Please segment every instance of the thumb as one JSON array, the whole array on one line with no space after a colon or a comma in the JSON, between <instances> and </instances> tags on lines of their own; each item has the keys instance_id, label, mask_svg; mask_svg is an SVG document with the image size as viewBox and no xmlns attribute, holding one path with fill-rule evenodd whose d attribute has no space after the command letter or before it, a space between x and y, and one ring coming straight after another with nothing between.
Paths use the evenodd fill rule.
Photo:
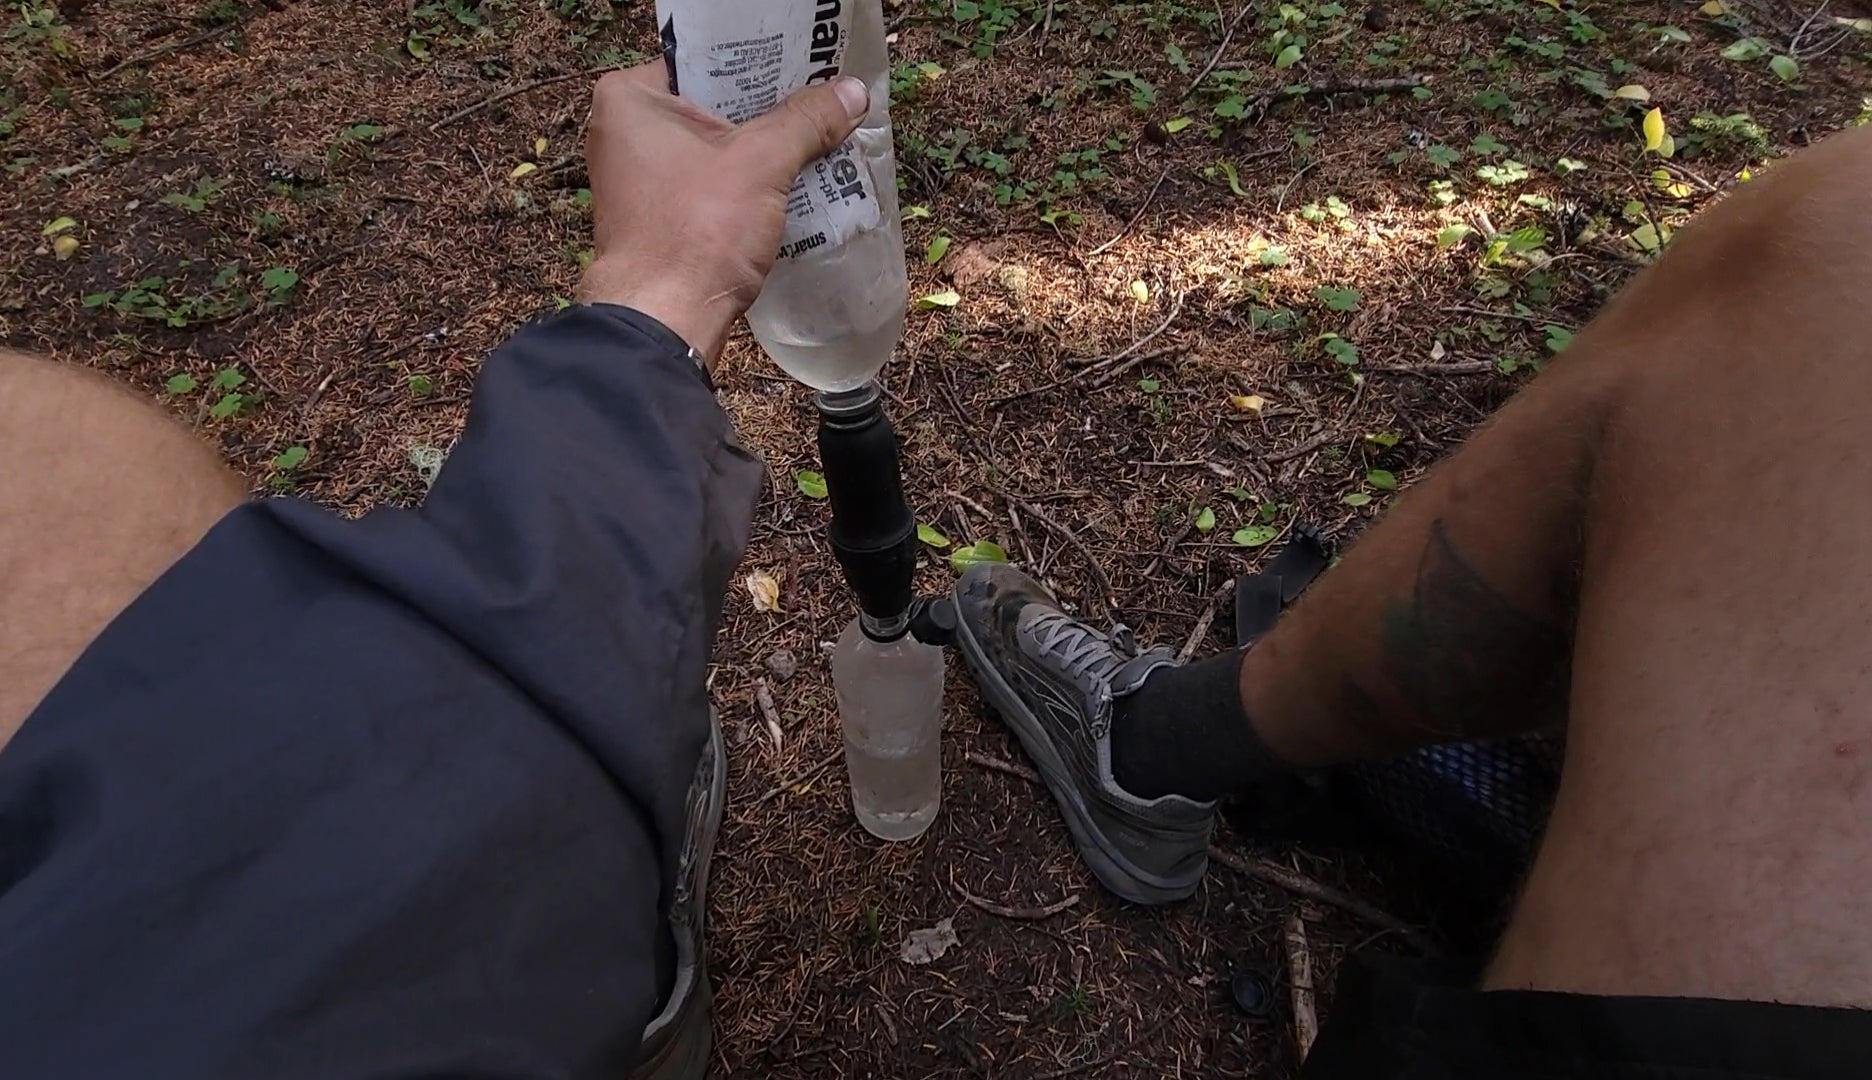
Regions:
<instances>
[{"instance_id":1,"label":"thumb","mask_svg":"<svg viewBox=\"0 0 1872 1080\"><path fill-rule=\"evenodd\" d=\"M861 79L843 75L826 84L807 87L792 94L770 111L737 129L733 141L746 146L755 166L778 186L788 185L808 163L834 150L851 134L868 110L869 91Z\"/></svg>"}]
</instances>

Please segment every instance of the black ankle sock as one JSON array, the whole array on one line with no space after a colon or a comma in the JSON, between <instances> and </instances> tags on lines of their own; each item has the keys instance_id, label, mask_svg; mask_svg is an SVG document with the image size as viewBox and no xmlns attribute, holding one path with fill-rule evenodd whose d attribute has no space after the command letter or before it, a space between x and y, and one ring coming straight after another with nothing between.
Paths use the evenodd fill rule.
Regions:
<instances>
[{"instance_id":1,"label":"black ankle sock","mask_svg":"<svg viewBox=\"0 0 1872 1080\"><path fill-rule=\"evenodd\" d=\"M1112 729L1112 766L1115 780L1127 791L1144 799L1176 794L1198 800L1210 800L1232 793L1268 775L1287 769L1252 729L1241 702L1239 679L1245 649L1237 649L1208 659L1154 672L1137 691L1114 702Z\"/></svg>"}]
</instances>

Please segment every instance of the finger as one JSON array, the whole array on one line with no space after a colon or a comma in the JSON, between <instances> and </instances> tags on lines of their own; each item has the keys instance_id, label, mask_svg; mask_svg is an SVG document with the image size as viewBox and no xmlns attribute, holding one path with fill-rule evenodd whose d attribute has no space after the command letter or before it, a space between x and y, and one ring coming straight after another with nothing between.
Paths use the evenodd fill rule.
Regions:
<instances>
[{"instance_id":1,"label":"finger","mask_svg":"<svg viewBox=\"0 0 1872 1080\"><path fill-rule=\"evenodd\" d=\"M808 163L825 155L844 141L858 125L868 109L868 90L863 82L853 77L843 75L826 84L808 87L794 93L769 112L743 126L734 136L736 144L746 146L755 166L778 184L789 183Z\"/></svg>"},{"instance_id":2,"label":"finger","mask_svg":"<svg viewBox=\"0 0 1872 1080\"><path fill-rule=\"evenodd\" d=\"M663 59L657 58L626 68L611 71L602 76L600 82L612 81L620 84L635 86L665 94L669 93L669 79L667 65Z\"/></svg>"}]
</instances>

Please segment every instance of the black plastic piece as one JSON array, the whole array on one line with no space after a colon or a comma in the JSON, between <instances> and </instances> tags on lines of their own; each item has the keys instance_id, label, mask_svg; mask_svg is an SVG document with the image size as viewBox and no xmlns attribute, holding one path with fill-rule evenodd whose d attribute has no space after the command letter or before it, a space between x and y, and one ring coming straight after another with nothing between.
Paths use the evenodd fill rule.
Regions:
<instances>
[{"instance_id":1,"label":"black plastic piece","mask_svg":"<svg viewBox=\"0 0 1872 1080\"><path fill-rule=\"evenodd\" d=\"M1237 644L1248 644L1272 628L1282 608L1291 603L1331 562L1331 551L1318 528L1306 523L1297 523L1289 540L1258 574L1242 575L1236 581L1235 616Z\"/></svg>"},{"instance_id":2,"label":"black plastic piece","mask_svg":"<svg viewBox=\"0 0 1872 1080\"><path fill-rule=\"evenodd\" d=\"M828 539L862 611L880 620L905 614L913 600L912 581L916 559L915 521L904 497L897 441L874 384L848 393L819 395L818 404L821 414L818 444L833 515Z\"/></svg>"},{"instance_id":3,"label":"black plastic piece","mask_svg":"<svg viewBox=\"0 0 1872 1080\"><path fill-rule=\"evenodd\" d=\"M952 599L946 596L918 598L914 604L909 624L910 633L922 644L943 647L953 644L958 623L958 616Z\"/></svg>"},{"instance_id":4,"label":"black plastic piece","mask_svg":"<svg viewBox=\"0 0 1872 1080\"><path fill-rule=\"evenodd\" d=\"M1269 1019L1274 1015L1277 1005L1273 981L1262 971L1255 967L1242 966L1233 971L1230 980L1230 991L1233 1002L1240 1013L1249 1019L1261 1021Z\"/></svg>"}]
</instances>

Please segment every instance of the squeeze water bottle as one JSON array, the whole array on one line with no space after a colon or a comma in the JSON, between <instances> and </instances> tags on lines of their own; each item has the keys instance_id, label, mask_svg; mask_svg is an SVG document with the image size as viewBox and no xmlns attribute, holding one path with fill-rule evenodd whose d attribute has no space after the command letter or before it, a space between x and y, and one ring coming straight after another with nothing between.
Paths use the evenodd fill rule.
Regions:
<instances>
[{"instance_id":1,"label":"squeeze water bottle","mask_svg":"<svg viewBox=\"0 0 1872 1080\"><path fill-rule=\"evenodd\" d=\"M889 71L881 0L656 0L663 49L676 91L737 124L762 114L797 88L847 74L864 80L870 91L870 112L848 142L803 170L790 193L779 258L747 320L756 340L784 372L817 391L851 391L871 381L890 356L902 331L908 294L888 107Z\"/></svg>"}]
</instances>

